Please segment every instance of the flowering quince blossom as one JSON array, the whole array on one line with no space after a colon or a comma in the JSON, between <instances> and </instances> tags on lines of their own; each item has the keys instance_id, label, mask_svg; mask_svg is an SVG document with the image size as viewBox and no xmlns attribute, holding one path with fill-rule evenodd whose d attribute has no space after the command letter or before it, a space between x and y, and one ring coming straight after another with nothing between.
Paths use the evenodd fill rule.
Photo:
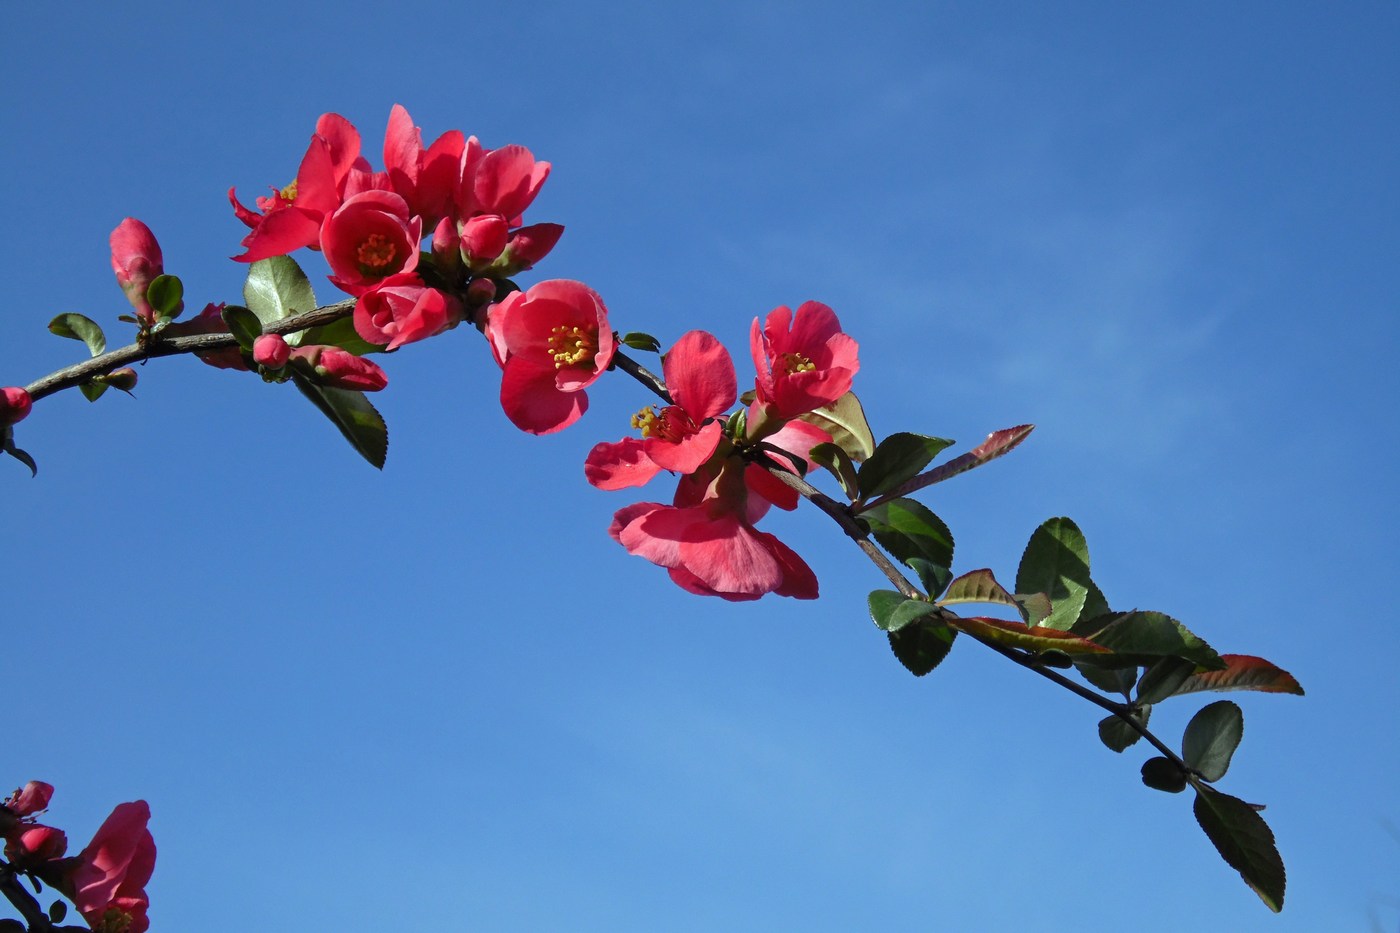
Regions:
<instances>
[{"instance_id":1,"label":"flowering quince blossom","mask_svg":"<svg viewBox=\"0 0 1400 933\"><path fill-rule=\"evenodd\" d=\"M313 381L325 386L369 392L382 390L388 384L387 376L381 368L372 361L335 346L313 345L291 349L289 356L291 362L314 375Z\"/></svg>"},{"instance_id":2,"label":"flowering quince blossom","mask_svg":"<svg viewBox=\"0 0 1400 933\"><path fill-rule=\"evenodd\" d=\"M443 134L425 150L422 144L421 130L415 126L406 109L396 103L392 108L386 131L384 150L384 163L391 188L406 200L412 213L422 218L424 229L431 229L442 219L452 214L461 172L461 165L466 141L461 131L451 130Z\"/></svg>"},{"instance_id":3,"label":"flowering quince blossom","mask_svg":"<svg viewBox=\"0 0 1400 933\"><path fill-rule=\"evenodd\" d=\"M67 837L62 831L42 824L24 824L23 828L8 837L4 848L5 856L17 869L28 870L36 868L47 862L61 858L67 850Z\"/></svg>"},{"instance_id":4,"label":"flowering quince blossom","mask_svg":"<svg viewBox=\"0 0 1400 933\"><path fill-rule=\"evenodd\" d=\"M23 789L18 789L8 798L0 804L18 817L30 816L47 808L54 792L53 786L45 782L37 781L28 781Z\"/></svg>"},{"instance_id":5,"label":"flowering quince blossom","mask_svg":"<svg viewBox=\"0 0 1400 933\"><path fill-rule=\"evenodd\" d=\"M713 419L726 411L737 399L737 383L732 359L716 337L696 329L682 336L663 359L663 377L674 404L664 407L659 414L650 405L632 418L632 425L641 431L641 438L627 438L617 443L600 443L589 453L585 465L585 475L595 487L611 490L643 485L663 469L686 474L693 473L714 454L722 439L723 425Z\"/></svg>"},{"instance_id":6,"label":"flowering quince blossom","mask_svg":"<svg viewBox=\"0 0 1400 933\"><path fill-rule=\"evenodd\" d=\"M264 334L257 337L253 343L252 356L257 364L271 370L279 370L285 367L290 359L291 347L281 335L275 334Z\"/></svg>"},{"instance_id":7,"label":"flowering quince blossom","mask_svg":"<svg viewBox=\"0 0 1400 933\"><path fill-rule=\"evenodd\" d=\"M410 216L408 204L401 196L389 191L370 190L351 196L324 220L320 234L321 247L334 274L329 278L336 286L353 295L362 295L378 286L387 277L414 270L419 260L422 235L422 218Z\"/></svg>"},{"instance_id":8,"label":"flowering quince blossom","mask_svg":"<svg viewBox=\"0 0 1400 933\"><path fill-rule=\"evenodd\" d=\"M786 420L833 403L851 389L852 378L859 369L857 341L841 331L839 320L831 307L809 300L799 307L795 316L787 306L773 309L762 326L756 318L751 329L751 351L757 372L755 413L760 416L756 421L759 428L770 419ZM751 420L751 434L756 423Z\"/></svg>"},{"instance_id":9,"label":"flowering quince blossom","mask_svg":"<svg viewBox=\"0 0 1400 933\"><path fill-rule=\"evenodd\" d=\"M517 427L534 434L553 433L575 422L589 407L585 390L610 366L616 346L601 296L580 282L569 280L546 280L523 292L514 292L488 310L486 330L496 361L504 369L500 397L504 412Z\"/></svg>"},{"instance_id":10,"label":"flowering quince blossom","mask_svg":"<svg viewBox=\"0 0 1400 933\"><path fill-rule=\"evenodd\" d=\"M148 326L155 323L156 315L147 298L148 288L153 280L163 274L163 259L160 247L154 235L146 225L137 219L127 217L110 234L111 263L118 282L136 312L136 316L143 325Z\"/></svg>"},{"instance_id":11,"label":"flowering quince blossom","mask_svg":"<svg viewBox=\"0 0 1400 933\"><path fill-rule=\"evenodd\" d=\"M94 931L117 933L144 933L149 927L147 912L150 904L145 888L153 873L156 855L154 840L147 827L151 811L145 800L118 804L100 827L87 847L74 859L57 887L72 900Z\"/></svg>"},{"instance_id":12,"label":"flowering quince blossom","mask_svg":"<svg viewBox=\"0 0 1400 933\"><path fill-rule=\"evenodd\" d=\"M460 322L463 316L461 304L456 298L437 289L425 287L420 278L414 273L404 273L384 279L377 288L360 296L356 304L353 321L357 334L367 342L384 346L389 350L439 334Z\"/></svg>"},{"instance_id":13,"label":"flowering quince blossom","mask_svg":"<svg viewBox=\"0 0 1400 933\"><path fill-rule=\"evenodd\" d=\"M32 400L27 390L21 387L6 387L0 389L0 429L19 422L28 416L32 408Z\"/></svg>"}]
</instances>

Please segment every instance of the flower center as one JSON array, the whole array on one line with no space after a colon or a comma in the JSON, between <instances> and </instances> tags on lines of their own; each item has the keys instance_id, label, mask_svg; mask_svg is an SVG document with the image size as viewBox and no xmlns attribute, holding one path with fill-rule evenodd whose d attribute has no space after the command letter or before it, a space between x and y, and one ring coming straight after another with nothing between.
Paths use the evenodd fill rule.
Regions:
<instances>
[{"instance_id":1,"label":"flower center","mask_svg":"<svg viewBox=\"0 0 1400 933\"><path fill-rule=\"evenodd\" d=\"M278 194L282 200L289 202L294 201L297 196L297 183L295 179L293 181L281 189Z\"/></svg>"},{"instance_id":2,"label":"flower center","mask_svg":"<svg viewBox=\"0 0 1400 933\"><path fill-rule=\"evenodd\" d=\"M786 374L816 370L815 366L809 358L794 352L783 353L779 358Z\"/></svg>"},{"instance_id":3,"label":"flower center","mask_svg":"<svg viewBox=\"0 0 1400 933\"><path fill-rule=\"evenodd\" d=\"M573 325L569 326L560 325L553 328L548 339L549 351L557 369L569 366L588 364L594 357L598 350L596 334Z\"/></svg>"},{"instance_id":4,"label":"flower center","mask_svg":"<svg viewBox=\"0 0 1400 933\"><path fill-rule=\"evenodd\" d=\"M396 245L382 234L373 233L359 244L356 253L357 262L361 272L366 275L379 275L392 263L396 255Z\"/></svg>"},{"instance_id":5,"label":"flower center","mask_svg":"<svg viewBox=\"0 0 1400 933\"><path fill-rule=\"evenodd\" d=\"M672 442L678 442L695 431L694 422L684 410L676 406L668 406L658 413L649 404L632 417L631 422L632 426L640 431L642 438L659 438Z\"/></svg>"},{"instance_id":6,"label":"flower center","mask_svg":"<svg viewBox=\"0 0 1400 933\"><path fill-rule=\"evenodd\" d=\"M133 922L132 916L116 907L108 907L94 928L98 933L127 933Z\"/></svg>"}]
</instances>

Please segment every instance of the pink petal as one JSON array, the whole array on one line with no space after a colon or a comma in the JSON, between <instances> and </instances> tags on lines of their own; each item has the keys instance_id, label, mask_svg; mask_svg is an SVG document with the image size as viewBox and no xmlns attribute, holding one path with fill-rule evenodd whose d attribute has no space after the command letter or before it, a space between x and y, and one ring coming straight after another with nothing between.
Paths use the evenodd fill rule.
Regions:
<instances>
[{"instance_id":1,"label":"pink petal","mask_svg":"<svg viewBox=\"0 0 1400 933\"><path fill-rule=\"evenodd\" d=\"M613 490L644 485L662 469L645 454L643 442L637 438L626 438L617 443L598 443L589 453L585 462L585 474L588 481L598 489Z\"/></svg>"},{"instance_id":2,"label":"pink petal","mask_svg":"<svg viewBox=\"0 0 1400 933\"><path fill-rule=\"evenodd\" d=\"M664 378L675 402L697 422L723 413L736 401L737 385L734 365L728 352L714 336L704 331L692 330L683 335L666 355L663 365Z\"/></svg>"},{"instance_id":3,"label":"pink petal","mask_svg":"<svg viewBox=\"0 0 1400 933\"><path fill-rule=\"evenodd\" d=\"M252 262L278 255L286 255L300 248L318 245L320 232L320 216L296 208L286 208L265 216L259 226L243 239L244 253L232 258L237 261Z\"/></svg>"},{"instance_id":4,"label":"pink petal","mask_svg":"<svg viewBox=\"0 0 1400 933\"><path fill-rule=\"evenodd\" d=\"M542 366L533 363L525 357L516 356L507 360L504 369L500 398L505 415L519 428L532 434L544 434L556 432L576 422L588 408L588 402L585 392L561 392L555 385L555 371L552 365Z\"/></svg>"},{"instance_id":5,"label":"pink petal","mask_svg":"<svg viewBox=\"0 0 1400 933\"><path fill-rule=\"evenodd\" d=\"M693 473L712 456L721 441L722 427L718 422L710 422L694 433L676 442L668 441L662 438L648 438L642 441L647 456L660 468L683 474Z\"/></svg>"}]
</instances>

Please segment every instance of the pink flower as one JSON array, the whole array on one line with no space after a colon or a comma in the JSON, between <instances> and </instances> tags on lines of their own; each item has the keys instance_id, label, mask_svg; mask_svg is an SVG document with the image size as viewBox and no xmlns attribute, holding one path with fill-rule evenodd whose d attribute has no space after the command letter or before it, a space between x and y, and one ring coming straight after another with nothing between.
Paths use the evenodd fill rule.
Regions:
<instances>
[{"instance_id":1,"label":"pink flower","mask_svg":"<svg viewBox=\"0 0 1400 933\"><path fill-rule=\"evenodd\" d=\"M463 312L457 299L439 290L425 287L416 274L406 273L386 278L375 290L360 296L356 306L353 321L357 334L367 342L386 346L387 351L436 335L460 322Z\"/></svg>"},{"instance_id":2,"label":"pink flower","mask_svg":"<svg viewBox=\"0 0 1400 933\"><path fill-rule=\"evenodd\" d=\"M149 927L147 912L150 902L144 889L154 870L156 850L153 838L147 827L151 811L145 800L119 804L98 830L89 844L74 860L60 888L68 895L94 930L120 930L124 933L144 933Z\"/></svg>"},{"instance_id":3,"label":"pink flower","mask_svg":"<svg viewBox=\"0 0 1400 933\"><path fill-rule=\"evenodd\" d=\"M353 295L363 295L388 277L413 270L417 266L422 235L422 218L410 216L408 206L402 197L392 192L371 190L350 197L323 221L320 236L321 246L334 274L330 279L336 286Z\"/></svg>"},{"instance_id":4,"label":"pink flower","mask_svg":"<svg viewBox=\"0 0 1400 933\"><path fill-rule=\"evenodd\" d=\"M29 781L23 788L17 790L1 804L12 812L15 816L25 817L46 809L52 797L54 790L53 786L47 783L39 781Z\"/></svg>"},{"instance_id":5,"label":"pink flower","mask_svg":"<svg viewBox=\"0 0 1400 933\"><path fill-rule=\"evenodd\" d=\"M510 238L509 229L506 219L497 213L474 216L461 224L461 251L464 262L473 269L483 269L500 256L505 249Z\"/></svg>"},{"instance_id":6,"label":"pink flower","mask_svg":"<svg viewBox=\"0 0 1400 933\"><path fill-rule=\"evenodd\" d=\"M314 381L324 386L369 392L382 390L387 384L387 376L378 365L367 359L334 346L315 345L292 349L290 359L314 375Z\"/></svg>"},{"instance_id":7,"label":"pink flower","mask_svg":"<svg viewBox=\"0 0 1400 933\"><path fill-rule=\"evenodd\" d=\"M271 370L280 370L286 366L291 354L291 348L282 335L272 334L263 334L256 338L253 345L252 354L255 361L259 365Z\"/></svg>"},{"instance_id":8,"label":"pink flower","mask_svg":"<svg viewBox=\"0 0 1400 933\"><path fill-rule=\"evenodd\" d=\"M726 411L735 401L738 389L731 357L715 337L697 329L682 336L664 357L663 376L674 403L657 413L650 405L632 418L632 425L641 431L642 437L596 445L586 458L585 473L590 483L605 490L643 485L662 469L688 474L693 473L712 456L720 445L724 426L713 419Z\"/></svg>"},{"instance_id":9,"label":"pink flower","mask_svg":"<svg viewBox=\"0 0 1400 933\"><path fill-rule=\"evenodd\" d=\"M569 280L547 280L523 292L514 292L489 310L486 331L497 362L504 368L500 399L506 415L517 427L534 434L552 433L574 423L587 409L586 389L609 367L616 349L602 297L582 283Z\"/></svg>"},{"instance_id":10,"label":"pink flower","mask_svg":"<svg viewBox=\"0 0 1400 933\"><path fill-rule=\"evenodd\" d=\"M564 226L552 223L539 223L518 229L512 233L504 251L493 265L491 273L503 277L509 277L531 268L550 253L562 235Z\"/></svg>"},{"instance_id":11,"label":"pink flower","mask_svg":"<svg viewBox=\"0 0 1400 933\"><path fill-rule=\"evenodd\" d=\"M550 163L536 161L529 150L520 145L510 145L494 150L484 150L474 136L466 141L462 157L462 170L457 197L458 220L462 221L480 214L500 214L512 227L520 225L522 214L534 200L550 171Z\"/></svg>"},{"instance_id":12,"label":"pink flower","mask_svg":"<svg viewBox=\"0 0 1400 933\"><path fill-rule=\"evenodd\" d=\"M40 824L22 824L23 828L16 832L12 833L5 846L5 856L18 870L28 870L38 867L43 863L61 858L67 850L67 837L61 830Z\"/></svg>"},{"instance_id":13,"label":"pink flower","mask_svg":"<svg viewBox=\"0 0 1400 933\"><path fill-rule=\"evenodd\" d=\"M789 419L832 403L850 390L852 379L859 367L857 342L841 331L839 320L830 307L809 300L799 307L795 317L787 306L781 306L771 311L761 329L758 319L754 320L751 331L751 350L757 372L756 388L758 409L769 418Z\"/></svg>"},{"instance_id":14,"label":"pink flower","mask_svg":"<svg viewBox=\"0 0 1400 933\"><path fill-rule=\"evenodd\" d=\"M384 147L384 161L391 189L404 198L413 214L422 217L424 229L434 227L440 219L452 214L461 170L461 162L466 143L462 133L456 130L445 132L425 151L422 145L421 132L402 105L394 104L387 126Z\"/></svg>"},{"instance_id":15,"label":"pink flower","mask_svg":"<svg viewBox=\"0 0 1400 933\"><path fill-rule=\"evenodd\" d=\"M111 263L119 284L136 312L136 316L141 323L148 326L155 322L156 316L146 297L151 281L163 274L163 257L157 240L145 224L133 218L125 218L113 231L110 237Z\"/></svg>"},{"instance_id":16,"label":"pink flower","mask_svg":"<svg viewBox=\"0 0 1400 933\"><path fill-rule=\"evenodd\" d=\"M352 172L368 173L368 163L360 157L360 136L353 126L338 114L328 113L321 117L293 182L269 196L256 199L259 212L244 207L237 199L233 187L229 191L229 198L237 217L253 230L241 241L246 251L234 259L251 262L277 255L284 255L302 247L318 248L322 220L341 203Z\"/></svg>"},{"instance_id":17,"label":"pink flower","mask_svg":"<svg viewBox=\"0 0 1400 933\"><path fill-rule=\"evenodd\" d=\"M4 428L17 423L28 416L32 408L32 400L27 390L21 387L6 387L0 389L0 428Z\"/></svg>"}]
</instances>

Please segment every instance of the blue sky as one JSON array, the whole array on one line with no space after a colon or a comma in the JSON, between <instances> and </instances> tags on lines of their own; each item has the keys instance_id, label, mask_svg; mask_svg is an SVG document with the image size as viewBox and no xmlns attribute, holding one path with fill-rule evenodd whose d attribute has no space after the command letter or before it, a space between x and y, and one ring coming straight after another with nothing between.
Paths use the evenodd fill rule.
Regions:
<instances>
[{"instance_id":1,"label":"blue sky","mask_svg":"<svg viewBox=\"0 0 1400 933\"><path fill-rule=\"evenodd\" d=\"M594 442L619 437L645 396L622 379L599 387L581 425L543 440L513 430L495 402L499 372L470 330L389 357L389 466L367 468L293 391L177 359L151 362L131 398L44 399L17 433L41 474L0 462L11 550L2 572L11 720L0 782L44 778L59 788L50 815L79 845L118 800L149 799L160 856L151 889L155 930L429 929L522 930L1181 929L1394 929L1400 919L1400 812L1394 585L1397 193L1400 10L1392 3L1132 4L836 4L578 5L245 4L225 12L126 4L121 19L32 6L10 10L0 162L14 202L30 201L0 233L11 281L0 325L0 384L22 384L76 359L81 348L46 333L52 315L79 310L120 334L106 236L128 214L152 226L192 305L237 298L244 269L228 261L242 233L223 196L289 181L319 113L344 113L376 151L391 104L403 102L428 136L457 127L493 146L519 141L555 167L530 217L567 225L559 247L526 281L577 277L604 295L616 326L673 338L701 326L727 341L747 379L747 324L776 305L824 300L862 345L858 388L879 434L909 429L975 444L987 431L1029 421L1040 427L1021 451L925 497L958 536L958 570L989 566L1009 580L1028 533L1047 516L1071 515L1087 533L1098 578L1115 607L1170 611L1222 651L1264 655L1300 677L1307 698L1239 694L1246 736L1222 789L1265 804L1290 871L1286 910L1274 918L1216 857L1190 815L1190 801L1141 787L1138 749L1116 757L1095 739L1096 710L967 642L923 681L900 669L864 609L880 578L814 510L765 520L818 571L822 600L735 606L688 596L604 535L612 512L635 498L587 487L580 463ZM1152 721L1171 742L1199 703L1168 702Z\"/></svg>"}]
</instances>

